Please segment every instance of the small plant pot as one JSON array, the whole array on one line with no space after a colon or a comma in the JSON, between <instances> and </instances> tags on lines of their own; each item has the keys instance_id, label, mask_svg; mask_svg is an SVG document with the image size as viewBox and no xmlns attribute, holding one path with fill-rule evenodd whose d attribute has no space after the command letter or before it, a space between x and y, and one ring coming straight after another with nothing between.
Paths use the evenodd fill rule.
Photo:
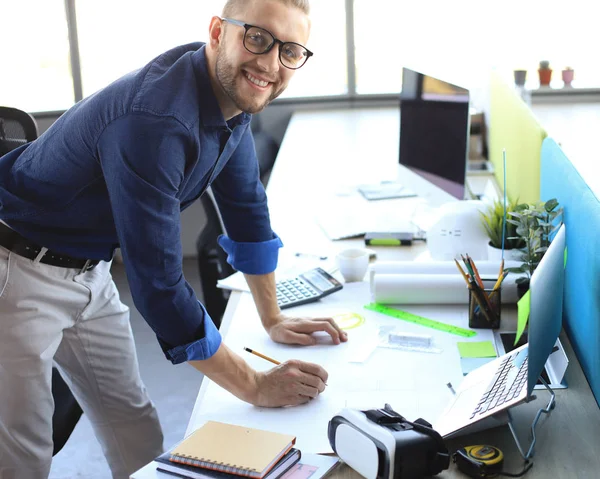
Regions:
<instances>
[{"instance_id":1,"label":"small plant pot","mask_svg":"<svg viewBox=\"0 0 600 479\"><path fill-rule=\"evenodd\" d=\"M565 87L571 87L572 82L574 78L574 70L562 70L562 78Z\"/></svg>"},{"instance_id":2,"label":"small plant pot","mask_svg":"<svg viewBox=\"0 0 600 479\"><path fill-rule=\"evenodd\" d=\"M527 74L527 70L514 70L514 81L516 86L518 86L522 87L525 85L526 81Z\"/></svg>"},{"instance_id":3,"label":"small plant pot","mask_svg":"<svg viewBox=\"0 0 600 479\"><path fill-rule=\"evenodd\" d=\"M553 70L551 69L538 69L539 78L540 86L549 86L550 82L551 82L552 74Z\"/></svg>"}]
</instances>

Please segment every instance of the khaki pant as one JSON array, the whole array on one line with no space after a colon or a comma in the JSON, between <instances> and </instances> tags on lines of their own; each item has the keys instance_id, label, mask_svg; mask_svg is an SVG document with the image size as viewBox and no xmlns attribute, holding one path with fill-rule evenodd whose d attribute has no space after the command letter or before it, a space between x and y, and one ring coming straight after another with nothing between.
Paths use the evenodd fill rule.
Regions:
<instances>
[{"instance_id":1,"label":"khaki pant","mask_svg":"<svg viewBox=\"0 0 600 479\"><path fill-rule=\"evenodd\" d=\"M127 307L120 302L118 292L110 274L110 263L102 262L93 270L83 273L77 270L52 266L26 259L0 246L0 479L35 479L48 477L52 456L52 418L54 403L51 392L51 370L54 360L91 423L101 444L114 478L125 478L161 453L163 438L156 411L140 378Z\"/></svg>"}]
</instances>

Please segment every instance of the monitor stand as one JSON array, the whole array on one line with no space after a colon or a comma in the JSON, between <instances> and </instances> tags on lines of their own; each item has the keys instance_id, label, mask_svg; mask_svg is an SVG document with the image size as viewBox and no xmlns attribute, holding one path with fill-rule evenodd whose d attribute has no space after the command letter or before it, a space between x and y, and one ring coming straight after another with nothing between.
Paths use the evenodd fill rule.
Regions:
<instances>
[{"instance_id":1,"label":"monitor stand","mask_svg":"<svg viewBox=\"0 0 600 479\"><path fill-rule=\"evenodd\" d=\"M538 380L540 380L550 394L550 399L546 407L539 409L531 425L531 432L532 440L526 453L517 435L513 417L510 409L507 410L508 416L508 424L518 449L525 461L529 461L533 456L535 443L536 443L536 427L542 414L550 415L551 411L556 407L556 397L554 392L542 377ZM535 399L535 396L531 396L530 400Z\"/></svg>"}]
</instances>

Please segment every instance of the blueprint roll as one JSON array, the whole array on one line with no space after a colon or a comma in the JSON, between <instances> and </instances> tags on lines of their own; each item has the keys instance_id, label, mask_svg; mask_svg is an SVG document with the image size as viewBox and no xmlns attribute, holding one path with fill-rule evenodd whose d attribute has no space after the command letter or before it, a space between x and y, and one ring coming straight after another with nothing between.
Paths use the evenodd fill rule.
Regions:
<instances>
[{"instance_id":1,"label":"blueprint roll","mask_svg":"<svg viewBox=\"0 0 600 479\"><path fill-rule=\"evenodd\" d=\"M429 261L425 262L411 261L379 261L370 266L370 271L375 274L457 274L458 270L454 261ZM480 275L491 276L497 277L500 269L500 261L476 261L475 263ZM517 267L522 263L515 261L505 261L504 268ZM459 264L465 269L464 265L460 259Z\"/></svg>"},{"instance_id":2,"label":"blueprint roll","mask_svg":"<svg viewBox=\"0 0 600 479\"><path fill-rule=\"evenodd\" d=\"M468 289L464 280L457 271L455 275L447 274L376 274L371 277L371 298L373 302L384 304L468 304L469 298ZM514 275L509 275L502 284L502 303L517 303L517 288Z\"/></svg>"}]
</instances>

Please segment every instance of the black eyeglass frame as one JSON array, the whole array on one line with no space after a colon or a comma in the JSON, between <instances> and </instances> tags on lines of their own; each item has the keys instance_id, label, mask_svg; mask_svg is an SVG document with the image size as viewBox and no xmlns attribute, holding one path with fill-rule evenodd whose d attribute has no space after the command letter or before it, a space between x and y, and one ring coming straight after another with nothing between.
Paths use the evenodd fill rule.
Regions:
<instances>
[{"instance_id":1,"label":"black eyeglass frame","mask_svg":"<svg viewBox=\"0 0 600 479\"><path fill-rule=\"evenodd\" d=\"M278 57L280 62L284 67L292 70L296 70L304 66L310 57L313 56L313 52L307 49L305 46L295 42L285 42L278 39L269 31L259 26L253 25L237 20L224 17L220 20L245 28L243 40L243 47L249 52L256 55L268 54L276 44L279 46L279 53ZM246 35L249 29L254 28L267 32L273 39L272 43L263 52L259 53L250 50L246 45ZM281 57L282 53L282 47L286 44L296 45L304 49L306 52L305 61L299 66L294 68L289 66L284 63Z\"/></svg>"}]
</instances>

